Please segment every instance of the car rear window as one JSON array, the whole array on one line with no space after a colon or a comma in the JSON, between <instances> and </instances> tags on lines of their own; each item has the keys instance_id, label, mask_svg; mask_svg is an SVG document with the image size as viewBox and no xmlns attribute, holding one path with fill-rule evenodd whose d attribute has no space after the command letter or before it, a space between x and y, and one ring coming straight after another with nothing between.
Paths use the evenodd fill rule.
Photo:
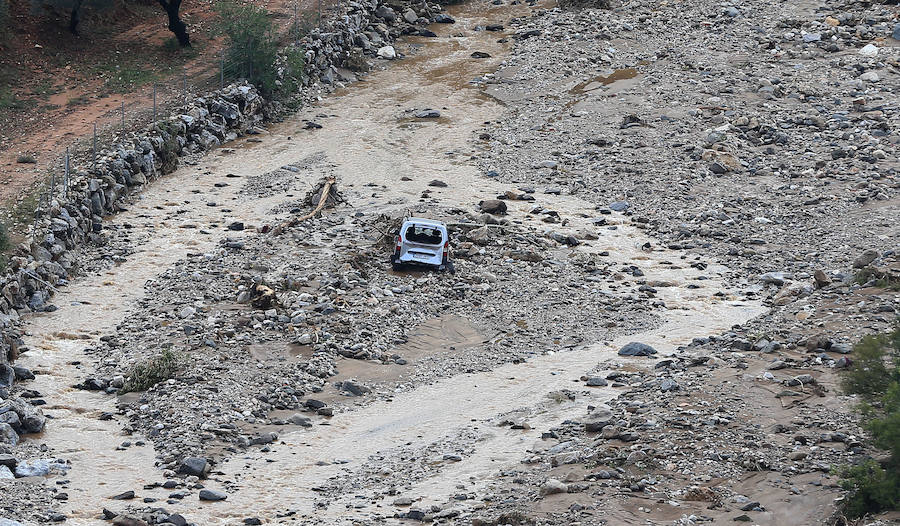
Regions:
<instances>
[{"instance_id":1,"label":"car rear window","mask_svg":"<svg viewBox=\"0 0 900 526\"><path fill-rule=\"evenodd\" d=\"M441 230L432 227L419 225L411 225L407 227L404 238L410 242L434 245L442 244L443 236Z\"/></svg>"}]
</instances>

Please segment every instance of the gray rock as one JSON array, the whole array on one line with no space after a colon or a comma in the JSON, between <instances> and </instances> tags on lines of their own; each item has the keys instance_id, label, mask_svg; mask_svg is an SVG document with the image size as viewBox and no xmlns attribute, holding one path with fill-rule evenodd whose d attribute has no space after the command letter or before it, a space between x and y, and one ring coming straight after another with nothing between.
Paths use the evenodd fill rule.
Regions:
<instances>
[{"instance_id":1,"label":"gray rock","mask_svg":"<svg viewBox=\"0 0 900 526\"><path fill-rule=\"evenodd\" d=\"M33 460L22 461L16 466L15 473L16 477L40 477L48 475L50 473L51 467L50 461L42 459L31 459Z\"/></svg>"},{"instance_id":2,"label":"gray rock","mask_svg":"<svg viewBox=\"0 0 900 526\"><path fill-rule=\"evenodd\" d=\"M619 355L624 356L650 356L658 352L652 346L637 342L631 342L622 347L618 352Z\"/></svg>"},{"instance_id":3,"label":"gray rock","mask_svg":"<svg viewBox=\"0 0 900 526\"><path fill-rule=\"evenodd\" d=\"M11 469L15 468L17 464L17 460L13 455L7 454L0 454L0 466L5 466Z\"/></svg>"},{"instance_id":4,"label":"gray rock","mask_svg":"<svg viewBox=\"0 0 900 526\"><path fill-rule=\"evenodd\" d=\"M3 518L0 518L0 526L25 526L21 523L10 519Z\"/></svg>"},{"instance_id":5,"label":"gray rock","mask_svg":"<svg viewBox=\"0 0 900 526\"><path fill-rule=\"evenodd\" d=\"M0 480L14 479L15 477L12 471L8 467L4 465L0 465Z\"/></svg>"},{"instance_id":6,"label":"gray rock","mask_svg":"<svg viewBox=\"0 0 900 526\"><path fill-rule=\"evenodd\" d=\"M608 384L607 380L601 377L589 377L586 383L587 386L607 386Z\"/></svg>"},{"instance_id":7,"label":"gray rock","mask_svg":"<svg viewBox=\"0 0 900 526\"><path fill-rule=\"evenodd\" d=\"M202 501L223 501L227 499L227 495L224 493L218 491L206 489L202 489L199 493L199 499Z\"/></svg>"},{"instance_id":8,"label":"gray rock","mask_svg":"<svg viewBox=\"0 0 900 526\"><path fill-rule=\"evenodd\" d=\"M202 478L206 477L211 467L209 462L206 458L198 457L187 457L182 462L178 470L179 473Z\"/></svg>"},{"instance_id":9,"label":"gray rock","mask_svg":"<svg viewBox=\"0 0 900 526\"><path fill-rule=\"evenodd\" d=\"M295 414L286 420L290 423L294 425L298 425L304 427L311 427L312 424L310 419L299 414Z\"/></svg>"},{"instance_id":10,"label":"gray rock","mask_svg":"<svg viewBox=\"0 0 900 526\"><path fill-rule=\"evenodd\" d=\"M433 109L424 109L416 112L414 115L417 118L422 119L437 118L441 117L441 113L437 110Z\"/></svg>"},{"instance_id":11,"label":"gray rock","mask_svg":"<svg viewBox=\"0 0 900 526\"><path fill-rule=\"evenodd\" d=\"M548 495L564 493L568 493L568 486L564 483L556 479L551 478L541 485L540 492L543 495Z\"/></svg>"},{"instance_id":12,"label":"gray rock","mask_svg":"<svg viewBox=\"0 0 900 526\"><path fill-rule=\"evenodd\" d=\"M879 254L876 250L872 249L868 249L856 258L853 263L853 268L862 268L866 267L878 258Z\"/></svg>"},{"instance_id":13,"label":"gray rock","mask_svg":"<svg viewBox=\"0 0 900 526\"><path fill-rule=\"evenodd\" d=\"M0 444L2 444L14 446L18 444L19 437L11 425L7 423L0 423Z\"/></svg>"},{"instance_id":14,"label":"gray rock","mask_svg":"<svg viewBox=\"0 0 900 526\"><path fill-rule=\"evenodd\" d=\"M892 38L896 40L900 41L900 22L899 22L895 24L892 34Z\"/></svg>"},{"instance_id":15,"label":"gray rock","mask_svg":"<svg viewBox=\"0 0 900 526\"><path fill-rule=\"evenodd\" d=\"M345 391L349 393L354 396L361 396L371 391L370 389L362 385L350 380L346 380L341 383L341 390Z\"/></svg>"},{"instance_id":16,"label":"gray rock","mask_svg":"<svg viewBox=\"0 0 900 526\"><path fill-rule=\"evenodd\" d=\"M738 17L742 14L741 13L738 9L732 6L731 6L724 8L724 14L729 17L734 18Z\"/></svg>"},{"instance_id":17,"label":"gray rock","mask_svg":"<svg viewBox=\"0 0 900 526\"><path fill-rule=\"evenodd\" d=\"M602 430L606 426L611 424L614 420L613 412L608 407L599 407L586 416L584 422L585 432L597 432Z\"/></svg>"},{"instance_id":18,"label":"gray rock","mask_svg":"<svg viewBox=\"0 0 900 526\"><path fill-rule=\"evenodd\" d=\"M33 380L35 377L31 370L24 367L17 366L13 366L15 377L17 381L22 381Z\"/></svg>"},{"instance_id":19,"label":"gray rock","mask_svg":"<svg viewBox=\"0 0 900 526\"><path fill-rule=\"evenodd\" d=\"M376 8L375 12L375 16L379 18L383 19L389 22L394 22L397 18L396 12L392 8L382 5Z\"/></svg>"},{"instance_id":20,"label":"gray rock","mask_svg":"<svg viewBox=\"0 0 900 526\"><path fill-rule=\"evenodd\" d=\"M827 349L831 352L842 354L848 354L852 352L852 346L848 344L844 343L832 343L832 345Z\"/></svg>"},{"instance_id":21,"label":"gray rock","mask_svg":"<svg viewBox=\"0 0 900 526\"><path fill-rule=\"evenodd\" d=\"M451 24L455 23L456 21L452 16L445 14L442 13L435 15L434 20L436 23L440 23ZM897 25L900 27L900 24Z\"/></svg>"},{"instance_id":22,"label":"gray rock","mask_svg":"<svg viewBox=\"0 0 900 526\"><path fill-rule=\"evenodd\" d=\"M627 201L618 201L610 204L609 209L617 212L621 212L626 210L630 207L630 203Z\"/></svg>"},{"instance_id":23,"label":"gray rock","mask_svg":"<svg viewBox=\"0 0 900 526\"><path fill-rule=\"evenodd\" d=\"M403 13L403 17L408 23L413 24L418 20L418 15L412 9L408 9Z\"/></svg>"},{"instance_id":24,"label":"gray rock","mask_svg":"<svg viewBox=\"0 0 900 526\"><path fill-rule=\"evenodd\" d=\"M0 387L11 387L15 379L15 373L14 369L10 366L6 364L0 363Z\"/></svg>"},{"instance_id":25,"label":"gray rock","mask_svg":"<svg viewBox=\"0 0 900 526\"><path fill-rule=\"evenodd\" d=\"M507 210L507 206L505 202L501 200L492 199L488 200L480 201L479 206L481 210L487 213L497 215L501 215L506 214Z\"/></svg>"},{"instance_id":26,"label":"gray rock","mask_svg":"<svg viewBox=\"0 0 900 526\"><path fill-rule=\"evenodd\" d=\"M662 392L676 391L680 389L679 384L673 380L668 378L663 380L660 384L660 388Z\"/></svg>"},{"instance_id":27,"label":"gray rock","mask_svg":"<svg viewBox=\"0 0 900 526\"><path fill-rule=\"evenodd\" d=\"M848 367L852 364L852 360L848 357L840 357L835 363L835 368L844 368Z\"/></svg>"}]
</instances>

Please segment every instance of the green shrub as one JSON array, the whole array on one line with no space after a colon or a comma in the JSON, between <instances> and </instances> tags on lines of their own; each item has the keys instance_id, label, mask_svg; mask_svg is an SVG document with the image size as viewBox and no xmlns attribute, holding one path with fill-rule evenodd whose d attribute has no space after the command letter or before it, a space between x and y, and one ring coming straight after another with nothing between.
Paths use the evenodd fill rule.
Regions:
<instances>
[{"instance_id":1,"label":"green shrub","mask_svg":"<svg viewBox=\"0 0 900 526\"><path fill-rule=\"evenodd\" d=\"M33 155L29 154L22 154L17 157L17 163L26 164L33 164L38 163L36 159Z\"/></svg>"},{"instance_id":2,"label":"green shrub","mask_svg":"<svg viewBox=\"0 0 900 526\"><path fill-rule=\"evenodd\" d=\"M288 96L298 91L305 74L305 52L301 49L295 48L291 48L284 51L284 78L283 83L279 91Z\"/></svg>"},{"instance_id":3,"label":"green shrub","mask_svg":"<svg viewBox=\"0 0 900 526\"><path fill-rule=\"evenodd\" d=\"M866 268L857 272L854 277L854 282L860 285L865 285L871 282L874 287L892 290L900 290L900 280L886 272L870 268Z\"/></svg>"},{"instance_id":4,"label":"green shrub","mask_svg":"<svg viewBox=\"0 0 900 526\"><path fill-rule=\"evenodd\" d=\"M122 391L124 393L136 391L144 391L163 381L174 377L189 363L186 356L166 348L159 354L145 361L136 363L130 370L126 378Z\"/></svg>"},{"instance_id":5,"label":"green shrub","mask_svg":"<svg viewBox=\"0 0 900 526\"><path fill-rule=\"evenodd\" d=\"M854 348L855 362L842 378L842 385L846 393L860 395L862 401L858 408L863 415L866 428L872 436L874 446L889 453L889 457L881 466L872 461L843 470L843 485L849 492L845 512L852 517L900 508L900 322L891 332L883 335L864 337Z\"/></svg>"},{"instance_id":6,"label":"green shrub","mask_svg":"<svg viewBox=\"0 0 900 526\"><path fill-rule=\"evenodd\" d=\"M276 78L275 63L278 47L274 26L265 9L251 5L241 5L232 0L223 0L216 4L216 10L219 16L219 29L226 39L226 58L237 70L266 95L272 94L276 87Z\"/></svg>"}]
</instances>

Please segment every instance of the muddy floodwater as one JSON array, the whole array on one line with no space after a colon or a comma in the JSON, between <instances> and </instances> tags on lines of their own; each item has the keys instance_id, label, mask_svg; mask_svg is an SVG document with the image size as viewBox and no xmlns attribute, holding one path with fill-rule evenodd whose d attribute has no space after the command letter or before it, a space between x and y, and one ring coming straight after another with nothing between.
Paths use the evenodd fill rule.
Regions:
<instances>
[{"instance_id":1,"label":"muddy floodwater","mask_svg":"<svg viewBox=\"0 0 900 526\"><path fill-rule=\"evenodd\" d=\"M36 315L28 321L26 343L31 349L21 364L40 372L33 384L50 402L45 411L52 418L41 440L71 462L69 500L60 506L73 525L97 524L97 516L112 495L163 480L150 444L115 450L122 441L140 442L142 437L123 434L119 422L99 420L100 413L115 411L116 398L75 389L71 386L90 374L91 359L83 352L102 336L111 333L144 293L144 284L188 254L211 249L223 234L201 226L237 221L256 226L266 222L271 208L290 199L282 195L252 199L239 194L239 181L324 152L352 205L363 212L377 212L393 199L414 201L432 178L455 182L440 195L447 206L466 206L507 189L481 174L471 161L473 132L484 122L497 118L504 108L471 81L495 70L507 50L499 34L474 28L528 8L479 3L451 8L457 24L433 26L438 38L409 38L397 48L408 56L329 96L318 105L272 127L261 142L238 141L155 183L128 210L110 220L133 225L134 235L146 234L147 241L126 261L101 274L78 279L55 297L59 311ZM674 284L660 289L659 296L667 305L661 326L614 341L603 341L484 372L447 378L335 415L328 424L285 434L266 456L252 450L222 462L205 487L229 490L228 501L214 503L178 502L164 506L202 525L235 524L250 514L273 522L284 510L294 510L295 517L338 524L383 505L349 495L333 498L327 506L318 506L317 488L331 477L342 477L374 456L395 454L462 435L479 437L471 454L418 483L413 493L428 497L418 504L445 502L460 483L471 487L486 483L501 467L519 462L530 444L541 437L539 430L584 409L583 405L552 399L547 394L571 386L574 379L614 357L619 346L635 339L652 345L665 355L697 335L718 333L762 313L760 305L730 296L710 297L710 290L729 290L721 281L722 268L709 267L707 287L696 290L683 286L697 277L697 269L673 267L679 255L660 250L647 253L639 248L649 240L638 230L623 224L583 250L608 251L613 261L641 261L648 278ZM413 330L402 354L414 362L419 355L478 345L485 337L463 319L448 316L427 322ZM571 215L576 226L594 206L573 196L545 196L553 208ZM531 429L508 429L491 425L499 416L524 408L532 410ZM576 89L585 92L637 76L637 70L623 70L579 85ZM250 349L266 358L299 359L309 350L300 347ZM440 119L409 118L409 109L439 109ZM369 182L387 187L376 201L365 189ZM612 389L596 389L596 404L615 396ZM164 501L169 491L161 488L140 493ZM315 118L324 128L304 131L303 122ZM511 204L511 215L527 213L527 204ZM351 375L365 379L364 362ZM474 51L489 53L491 58L471 59ZM205 206L212 200L229 209L224 216L219 207ZM400 177L408 177L412 184L397 186Z\"/></svg>"}]
</instances>

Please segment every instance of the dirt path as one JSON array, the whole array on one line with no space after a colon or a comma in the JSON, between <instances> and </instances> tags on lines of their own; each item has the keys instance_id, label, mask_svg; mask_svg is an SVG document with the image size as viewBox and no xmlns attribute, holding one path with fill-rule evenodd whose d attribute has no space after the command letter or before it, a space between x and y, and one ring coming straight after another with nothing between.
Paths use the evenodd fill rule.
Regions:
<instances>
[{"instance_id":1,"label":"dirt path","mask_svg":"<svg viewBox=\"0 0 900 526\"><path fill-rule=\"evenodd\" d=\"M29 320L27 344L33 349L21 363L43 373L32 385L53 402L46 412L54 417L41 440L71 462L69 497L64 507L71 524L92 524L109 497L129 489L163 501L171 491L162 488L140 491L144 485L163 480L150 445L115 450L121 441L140 442L140 436L123 436L118 422L97 420L101 413L115 410L113 398L70 388L83 377L91 355L82 352L121 323L144 295L144 285L188 254L210 252L222 238L222 226L236 220L256 226L271 222L271 208L295 196L290 189L252 200L240 195L238 181L322 154L355 210L366 214L403 209L415 203L433 178L447 182L449 187L431 190L442 206L467 207L511 188L478 173L471 140L476 129L499 116L503 108L468 82L495 69L506 51L497 33L474 30L475 26L503 20L528 8L474 4L456 9L457 25L436 27L437 39L411 39L403 45L410 56L271 129L261 143L242 141L214 152L194 166L186 166L149 189L130 209L112 220L117 225L128 224L138 252L105 273L80 279L54 298L61 309ZM639 247L652 241L632 226L622 225L575 252L608 252L613 264L641 261L648 280L667 280L676 286L661 288L658 298L666 303L661 327L480 373L457 375L336 415L328 424L282 435L270 451L238 455L221 465L205 487L230 491L226 502L171 501L165 508L203 524L233 524L242 517L257 516L274 522L279 515L337 524L392 516L399 511L381 501L389 487L415 481L403 494L420 500L417 505L442 504L460 490L482 487L501 469L517 464L545 428L614 397L613 388L599 388L590 395L552 403L547 393L567 389L585 372L610 361L620 345L635 339L651 344L666 355L699 334L716 334L762 313L759 303L744 301L720 279L726 269L712 265L701 274L712 277L700 288L686 287L702 273L694 268L671 268L683 253L665 250L643 251ZM570 228L587 227L594 205L571 196L545 196L543 202L571 219ZM401 466L376 476L385 459L402 455L421 460L407 466L429 465L425 475L406 473ZM509 220L540 230L529 217L530 203L510 202ZM511 411L527 417L528 429L510 429L496 425ZM441 119L412 119L409 109L440 108ZM302 130L307 119L324 125L320 130ZM480 61L469 57L476 50L493 56ZM459 458L442 456L460 450ZM248 231L235 237L259 235Z\"/></svg>"}]
</instances>

